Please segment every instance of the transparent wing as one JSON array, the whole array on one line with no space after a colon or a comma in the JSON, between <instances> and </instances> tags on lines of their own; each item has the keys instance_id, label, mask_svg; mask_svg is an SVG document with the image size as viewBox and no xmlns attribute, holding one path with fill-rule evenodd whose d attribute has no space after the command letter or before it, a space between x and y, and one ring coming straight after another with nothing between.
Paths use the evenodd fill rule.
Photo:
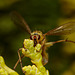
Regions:
<instances>
[{"instance_id":1,"label":"transparent wing","mask_svg":"<svg viewBox=\"0 0 75 75\"><path fill-rule=\"evenodd\" d=\"M65 35L70 34L74 32L75 32L75 22L69 22L67 23L62 25L52 30L51 30L44 34L45 35Z\"/></svg>"},{"instance_id":2,"label":"transparent wing","mask_svg":"<svg viewBox=\"0 0 75 75\"><path fill-rule=\"evenodd\" d=\"M20 14L15 11L10 13L11 18L15 24L24 29L25 31L26 29L28 33L31 34L31 31L28 25L24 19L20 16Z\"/></svg>"}]
</instances>

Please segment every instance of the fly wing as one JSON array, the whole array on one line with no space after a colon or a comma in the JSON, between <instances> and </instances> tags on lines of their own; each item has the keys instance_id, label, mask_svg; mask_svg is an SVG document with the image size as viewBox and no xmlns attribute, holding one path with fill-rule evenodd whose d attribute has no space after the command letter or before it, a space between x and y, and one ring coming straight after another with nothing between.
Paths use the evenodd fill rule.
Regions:
<instances>
[{"instance_id":1,"label":"fly wing","mask_svg":"<svg viewBox=\"0 0 75 75\"><path fill-rule=\"evenodd\" d=\"M67 35L72 33L75 32L75 22L69 22L67 23L62 25L52 30L51 30L44 34L45 35Z\"/></svg>"},{"instance_id":2,"label":"fly wing","mask_svg":"<svg viewBox=\"0 0 75 75\"><path fill-rule=\"evenodd\" d=\"M11 18L16 25L24 29L25 31L26 29L28 33L31 34L31 31L28 25L22 16L20 16L20 14L15 11L10 13Z\"/></svg>"}]
</instances>

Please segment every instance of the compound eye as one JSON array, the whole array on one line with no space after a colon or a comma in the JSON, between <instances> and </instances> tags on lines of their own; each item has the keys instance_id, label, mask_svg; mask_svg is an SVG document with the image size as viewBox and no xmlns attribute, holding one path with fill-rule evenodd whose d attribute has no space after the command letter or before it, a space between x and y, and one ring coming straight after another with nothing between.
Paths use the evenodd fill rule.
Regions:
<instances>
[{"instance_id":1,"label":"compound eye","mask_svg":"<svg viewBox=\"0 0 75 75\"><path fill-rule=\"evenodd\" d=\"M32 39L32 34L30 37L31 41Z\"/></svg>"},{"instance_id":2,"label":"compound eye","mask_svg":"<svg viewBox=\"0 0 75 75\"><path fill-rule=\"evenodd\" d=\"M40 39L40 35L38 35L38 41Z\"/></svg>"}]
</instances>

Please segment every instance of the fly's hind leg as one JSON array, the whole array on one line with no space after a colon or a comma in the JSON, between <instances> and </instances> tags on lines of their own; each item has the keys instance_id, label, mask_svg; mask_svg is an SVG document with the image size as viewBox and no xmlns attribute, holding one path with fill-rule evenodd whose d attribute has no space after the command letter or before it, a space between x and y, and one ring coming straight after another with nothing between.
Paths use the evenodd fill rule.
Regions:
<instances>
[{"instance_id":1,"label":"fly's hind leg","mask_svg":"<svg viewBox=\"0 0 75 75\"><path fill-rule=\"evenodd\" d=\"M65 39L67 40L61 40L53 42L53 44L61 42L68 42L75 43L74 41L69 40Z\"/></svg>"},{"instance_id":2,"label":"fly's hind leg","mask_svg":"<svg viewBox=\"0 0 75 75\"><path fill-rule=\"evenodd\" d=\"M53 42L49 42L45 43L42 49L43 49L42 54L42 59L43 57L42 62L43 60L43 65L47 64L48 62L48 53L47 55L45 47L49 47L54 45L55 43L64 42L68 42L75 43L74 41L69 40L65 39L67 40L61 40Z\"/></svg>"},{"instance_id":3,"label":"fly's hind leg","mask_svg":"<svg viewBox=\"0 0 75 75\"><path fill-rule=\"evenodd\" d=\"M75 43L74 41L69 40L65 39L67 40L60 40L53 42L48 42L44 44L46 45L44 46L49 47L55 44L56 43L64 42L68 42Z\"/></svg>"}]
</instances>

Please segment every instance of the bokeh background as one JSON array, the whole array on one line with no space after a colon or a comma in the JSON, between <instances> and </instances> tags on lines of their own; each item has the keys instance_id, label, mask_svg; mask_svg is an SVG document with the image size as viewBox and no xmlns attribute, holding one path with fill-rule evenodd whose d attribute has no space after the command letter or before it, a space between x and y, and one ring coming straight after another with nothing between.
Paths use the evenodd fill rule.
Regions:
<instances>
[{"instance_id":1,"label":"bokeh background","mask_svg":"<svg viewBox=\"0 0 75 75\"><path fill-rule=\"evenodd\" d=\"M0 0L0 55L4 57L6 63L9 67L13 69L13 68L15 64L18 59L17 49L18 51L18 49L23 47L23 40L29 38L30 35L26 32L15 25L11 19L10 15L9 15L12 11L16 11L20 13L26 21L31 29L32 31L37 30L39 30L45 33L51 29L52 29L58 26L71 21L75 21L75 0ZM59 43L49 48L48 49L47 51L49 55L49 61L47 65L44 67L49 70L50 74L51 75L75 75L75 44L71 43ZM47 36L47 41L56 41L62 39L64 39L68 38L70 40L75 41L75 33L74 33L67 36ZM22 63L23 61L23 66L31 64L32 65L29 58L23 58ZM19 63L16 69L16 70L20 75L24 75L23 74L21 70Z\"/></svg>"}]
</instances>

